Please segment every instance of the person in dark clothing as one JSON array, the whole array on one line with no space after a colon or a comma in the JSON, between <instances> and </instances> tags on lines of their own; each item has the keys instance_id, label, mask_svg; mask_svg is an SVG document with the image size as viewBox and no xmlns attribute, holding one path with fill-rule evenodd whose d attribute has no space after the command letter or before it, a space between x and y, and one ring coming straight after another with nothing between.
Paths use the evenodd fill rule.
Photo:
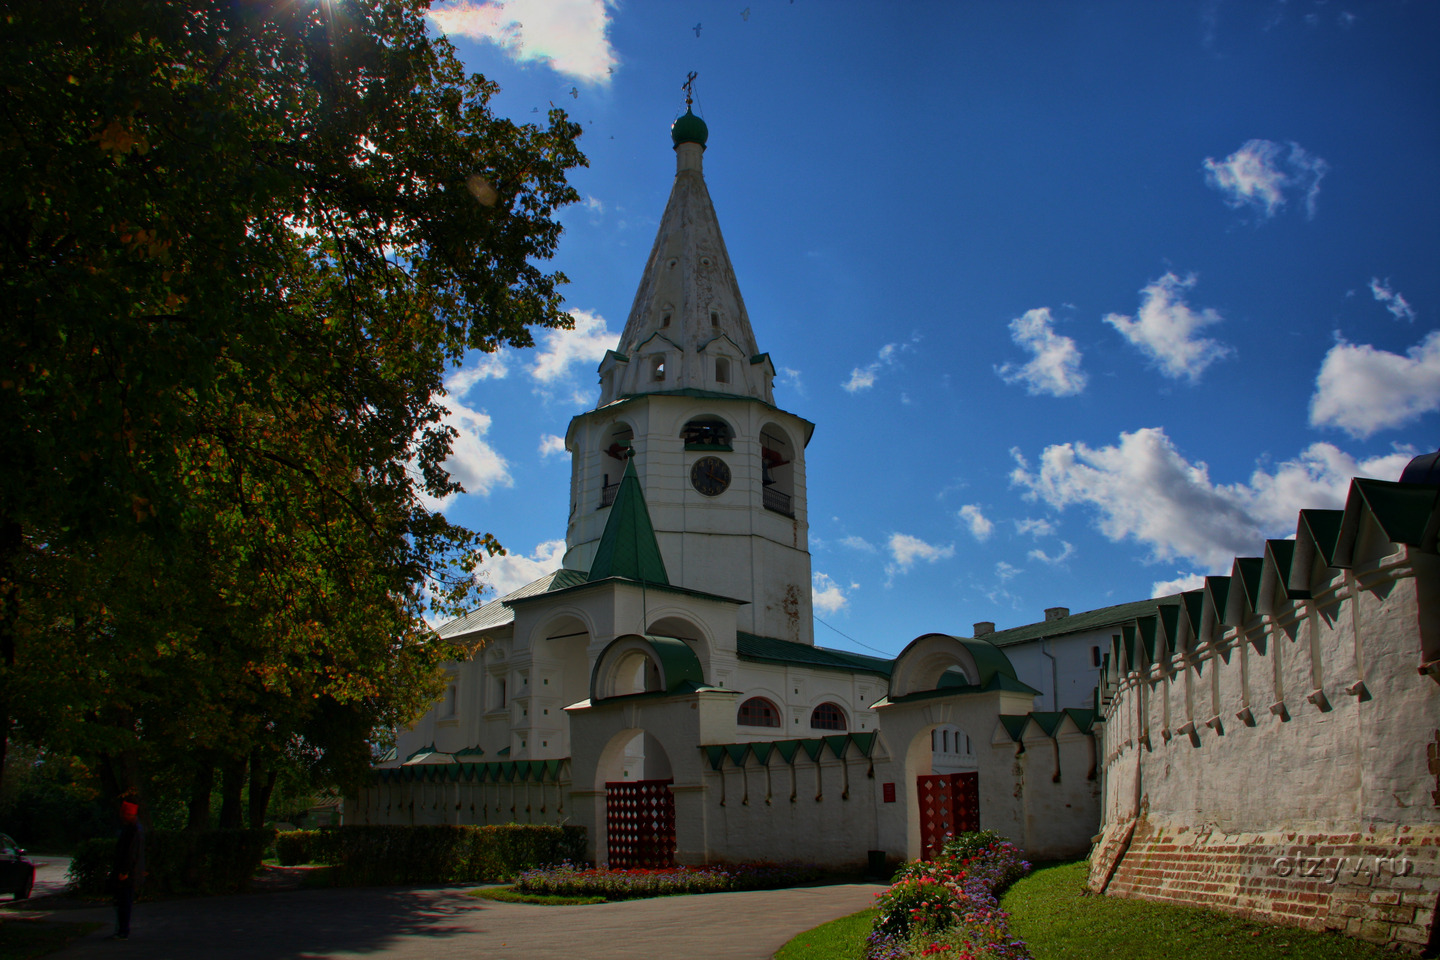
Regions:
<instances>
[{"instance_id":1,"label":"person in dark clothing","mask_svg":"<svg viewBox=\"0 0 1440 960\"><path fill-rule=\"evenodd\" d=\"M113 939L129 939L131 916L134 899L144 877L144 831L138 819L138 805L131 800L121 800L120 811L122 825L118 834L111 877L117 921Z\"/></svg>"}]
</instances>

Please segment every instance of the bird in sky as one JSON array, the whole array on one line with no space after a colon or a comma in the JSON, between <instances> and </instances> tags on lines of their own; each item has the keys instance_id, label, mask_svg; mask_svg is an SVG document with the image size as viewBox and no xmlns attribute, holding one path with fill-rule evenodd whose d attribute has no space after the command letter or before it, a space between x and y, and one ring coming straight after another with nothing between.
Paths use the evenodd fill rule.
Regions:
<instances>
[{"instance_id":1,"label":"bird in sky","mask_svg":"<svg viewBox=\"0 0 1440 960\"><path fill-rule=\"evenodd\" d=\"M750 15L750 9L748 6L741 14L743 20L748 22Z\"/></svg>"},{"instance_id":2,"label":"bird in sky","mask_svg":"<svg viewBox=\"0 0 1440 960\"><path fill-rule=\"evenodd\" d=\"M702 25L701 23L697 22L693 29L697 38L700 36Z\"/></svg>"}]
</instances>

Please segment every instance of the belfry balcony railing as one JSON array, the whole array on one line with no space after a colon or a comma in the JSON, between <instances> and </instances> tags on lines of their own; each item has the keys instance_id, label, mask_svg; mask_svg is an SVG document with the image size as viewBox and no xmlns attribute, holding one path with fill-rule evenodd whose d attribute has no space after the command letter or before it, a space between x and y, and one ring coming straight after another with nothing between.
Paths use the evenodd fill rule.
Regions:
<instances>
[{"instance_id":1,"label":"belfry balcony railing","mask_svg":"<svg viewBox=\"0 0 1440 960\"><path fill-rule=\"evenodd\" d=\"M620 484L617 480L617 482L604 484L602 486L599 508L609 507L614 503Z\"/></svg>"},{"instance_id":2,"label":"belfry balcony railing","mask_svg":"<svg viewBox=\"0 0 1440 960\"><path fill-rule=\"evenodd\" d=\"M764 487L762 493L762 502L765 509L792 517L794 516L791 496L770 487Z\"/></svg>"}]
</instances>

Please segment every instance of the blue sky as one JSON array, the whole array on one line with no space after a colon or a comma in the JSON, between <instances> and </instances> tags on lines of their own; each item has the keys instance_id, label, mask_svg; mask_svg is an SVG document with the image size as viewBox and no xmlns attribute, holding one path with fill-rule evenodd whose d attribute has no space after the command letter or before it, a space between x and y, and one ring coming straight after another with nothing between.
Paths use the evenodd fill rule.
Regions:
<instances>
[{"instance_id":1,"label":"blue sky","mask_svg":"<svg viewBox=\"0 0 1440 960\"><path fill-rule=\"evenodd\" d=\"M553 102L583 124L588 167L571 178L584 200L560 214L566 229L556 261L577 329L540 336L536 349L475 357L451 377L452 422L462 431L451 466L470 491L443 505L454 520L496 534L512 555L485 566L502 592L558 566L567 508L569 462L557 438L598 396L595 366L622 329L675 173L667 127L684 108L681 82L696 70L696 107L711 129L704 170L759 344L777 363L776 403L818 424L806 455L818 644L894 654L919 633L1032 623L1051 605L1084 610L1189 586L1197 575L1228 572L1233 555L1255 555L1264 537L1291 536L1300 507L1338 507L1354 473L1395 479L1408 457L1440 446L1440 56L1440 5L1435 2L1133 3L512 0L438 3L431 13L469 67L501 84L496 110L522 122L540 119Z\"/></svg>"}]
</instances>

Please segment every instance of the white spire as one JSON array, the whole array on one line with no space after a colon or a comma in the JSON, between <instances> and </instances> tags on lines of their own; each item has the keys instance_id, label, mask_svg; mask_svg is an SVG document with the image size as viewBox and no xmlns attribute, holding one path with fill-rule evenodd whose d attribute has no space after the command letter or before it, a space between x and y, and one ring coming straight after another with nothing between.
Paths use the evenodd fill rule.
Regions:
<instances>
[{"instance_id":1,"label":"white spire","mask_svg":"<svg viewBox=\"0 0 1440 960\"><path fill-rule=\"evenodd\" d=\"M601 363L601 405L628 395L693 389L772 401L773 366L759 350L701 170L707 132L702 121L688 111L675 125L677 168L674 184L619 344Z\"/></svg>"}]
</instances>

